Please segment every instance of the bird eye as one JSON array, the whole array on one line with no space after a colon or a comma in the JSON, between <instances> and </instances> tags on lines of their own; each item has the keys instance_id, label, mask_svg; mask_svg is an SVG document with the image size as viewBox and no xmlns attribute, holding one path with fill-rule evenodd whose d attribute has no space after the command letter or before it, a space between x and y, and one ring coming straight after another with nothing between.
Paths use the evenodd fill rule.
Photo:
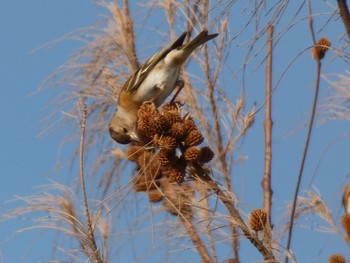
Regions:
<instances>
[{"instance_id":1,"label":"bird eye","mask_svg":"<svg viewBox=\"0 0 350 263\"><path fill-rule=\"evenodd\" d=\"M123 132L126 133L128 133L128 130L125 128L123 128Z\"/></svg>"}]
</instances>

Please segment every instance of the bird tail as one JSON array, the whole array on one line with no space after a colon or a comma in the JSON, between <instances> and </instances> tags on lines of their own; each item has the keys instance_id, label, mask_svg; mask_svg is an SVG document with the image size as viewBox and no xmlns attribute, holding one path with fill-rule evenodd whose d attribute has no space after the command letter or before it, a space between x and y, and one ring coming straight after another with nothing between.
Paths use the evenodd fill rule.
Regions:
<instances>
[{"instance_id":1,"label":"bird tail","mask_svg":"<svg viewBox=\"0 0 350 263\"><path fill-rule=\"evenodd\" d=\"M186 60L196 48L202 45L208 41L216 37L219 34L211 34L209 35L207 30L204 30L193 39L193 40L186 44L178 47L174 49L166 55L165 60L166 63L175 64L180 65L186 61ZM184 36L185 32L184 34L181 36Z\"/></svg>"},{"instance_id":2,"label":"bird tail","mask_svg":"<svg viewBox=\"0 0 350 263\"><path fill-rule=\"evenodd\" d=\"M185 45L181 47L185 54L188 54L188 56L198 47L202 45L208 41L219 35L217 34L208 34L208 32L207 30L203 30L202 32L198 34L195 38Z\"/></svg>"}]
</instances>

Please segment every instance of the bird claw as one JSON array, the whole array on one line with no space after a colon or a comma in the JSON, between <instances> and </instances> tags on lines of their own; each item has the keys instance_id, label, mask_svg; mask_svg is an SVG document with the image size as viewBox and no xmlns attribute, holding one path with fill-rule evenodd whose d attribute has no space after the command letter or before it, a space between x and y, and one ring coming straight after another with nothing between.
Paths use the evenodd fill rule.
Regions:
<instances>
[{"instance_id":1,"label":"bird claw","mask_svg":"<svg viewBox=\"0 0 350 263\"><path fill-rule=\"evenodd\" d=\"M177 80L175 84L180 90L184 87L185 83L184 80L180 79L178 80Z\"/></svg>"}]
</instances>

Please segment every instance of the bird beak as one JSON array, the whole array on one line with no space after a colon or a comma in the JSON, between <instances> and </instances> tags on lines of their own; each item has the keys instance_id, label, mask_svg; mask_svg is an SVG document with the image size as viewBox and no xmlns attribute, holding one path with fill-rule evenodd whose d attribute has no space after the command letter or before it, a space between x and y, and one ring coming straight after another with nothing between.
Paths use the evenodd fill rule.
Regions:
<instances>
[{"instance_id":1,"label":"bird beak","mask_svg":"<svg viewBox=\"0 0 350 263\"><path fill-rule=\"evenodd\" d=\"M132 141L141 142L140 138L138 136L135 132L130 132L129 135Z\"/></svg>"}]
</instances>

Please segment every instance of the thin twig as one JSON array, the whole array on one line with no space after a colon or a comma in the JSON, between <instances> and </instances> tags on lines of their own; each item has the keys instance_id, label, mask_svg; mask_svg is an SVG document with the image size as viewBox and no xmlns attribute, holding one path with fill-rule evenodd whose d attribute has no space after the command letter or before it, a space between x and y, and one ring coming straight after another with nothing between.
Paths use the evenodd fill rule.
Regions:
<instances>
[{"instance_id":1,"label":"thin twig","mask_svg":"<svg viewBox=\"0 0 350 263\"><path fill-rule=\"evenodd\" d=\"M272 40L273 36L274 26L270 23L268 30L267 48L266 69L266 90L265 119L264 123L265 143L265 151L264 174L262 179L261 184L263 191L263 203L264 209L267 214L267 229L272 229L271 210L272 199L271 178L272 149L271 140L272 142L272 124L273 126L271 109L272 107L272 57L273 45ZM264 231L264 241L266 246L271 250L271 236L270 231Z\"/></svg>"},{"instance_id":2,"label":"thin twig","mask_svg":"<svg viewBox=\"0 0 350 263\"><path fill-rule=\"evenodd\" d=\"M297 181L294 195L288 229L288 234L286 250L285 263L288 263L289 258L288 255L291 244L294 219L299 191L303 173L304 166L306 159L307 153L309 148L309 144L312 132L316 110L320 83L321 63L320 58L316 57L317 70L316 75L315 89L313 101L312 110L309 122L308 130L305 143L302 157ZM313 26L313 21L312 17L311 4L309 0L309 24L314 46L316 45L316 41Z\"/></svg>"},{"instance_id":3,"label":"thin twig","mask_svg":"<svg viewBox=\"0 0 350 263\"><path fill-rule=\"evenodd\" d=\"M272 124L273 126L271 110L272 86L272 52L273 46L272 41L274 26L270 24L268 31L267 49L266 72L266 100L265 109L266 107L265 116L264 128L265 134L265 160L264 175L261 184L263 189L264 201L263 200L264 209L268 216L268 223L271 227L271 200L272 196L271 181L271 171L272 149L271 145L272 135Z\"/></svg>"},{"instance_id":4,"label":"thin twig","mask_svg":"<svg viewBox=\"0 0 350 263\"><path fill-rule=\"evenodd\" d=\"M96 261L97 262L101 263L103 262L100 256L95 240L94 232L92 226L89 210L88 205L86 190L84 176L84 145L85 133L85 129L87 114L87 107L85 103L83 103L82 115L81 124L81 128L80 149L80 178L84 204L84 212L86 219L89 238L92 251L92 256Z\"/></svg>"}]
</instances>

